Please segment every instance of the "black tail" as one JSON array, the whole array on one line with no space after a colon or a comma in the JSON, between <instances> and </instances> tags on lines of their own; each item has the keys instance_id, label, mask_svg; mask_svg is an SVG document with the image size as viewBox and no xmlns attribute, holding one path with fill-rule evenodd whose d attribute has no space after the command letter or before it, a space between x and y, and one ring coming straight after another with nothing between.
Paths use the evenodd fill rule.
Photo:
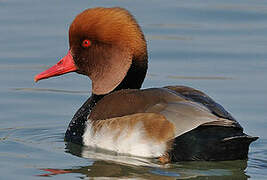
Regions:
<instances>
[{"instance_id":1,"label":"black tail","mask_svg":"<svg viewBox=\"0 0 267 180\"><path fill-rule=\"evenodd\" d=\"M201 126L197 128L180 136L175 138L173 148L169 153L172 161L190 161L195 160L218 161L229 160L246 159L248 156L248 152L250 143L258 139L258 137L254 137L244 134L242 128L231 127L209 126Z\"/></svg>"}]
</instances>

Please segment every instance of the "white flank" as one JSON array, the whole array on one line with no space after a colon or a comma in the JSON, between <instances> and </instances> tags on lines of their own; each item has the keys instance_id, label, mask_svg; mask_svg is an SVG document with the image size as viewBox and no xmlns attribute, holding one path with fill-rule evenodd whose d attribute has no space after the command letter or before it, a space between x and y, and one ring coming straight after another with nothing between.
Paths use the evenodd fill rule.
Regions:
<instances>
[{"instance_id":1,"label":"white flank","mask_svg":"<svg viewBox=\"0 0 267 180\"><path fill-rule=\"evenodd\" d=\"M167 147L165 142L159 143L153 139L149 139L146 137L142 123L138 123L130 132L127 127L121 132L110 128L105 123L95 134L89 119L85 128L85 132L83 138L84 145L96 148L100 148L105 149L116 152L122 154L129 154L134 156L147 157L158 157L162 156L165 152ZM118 137L118 133L120 133L119 135Z\"/></svg>"}]
</instances>

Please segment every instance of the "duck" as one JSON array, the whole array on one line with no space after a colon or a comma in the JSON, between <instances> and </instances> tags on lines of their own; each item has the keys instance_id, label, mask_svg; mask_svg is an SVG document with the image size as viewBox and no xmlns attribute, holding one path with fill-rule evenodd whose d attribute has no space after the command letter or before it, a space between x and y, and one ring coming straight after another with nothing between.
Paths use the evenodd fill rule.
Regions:
<instances>
[{"instance_id":1,"label":"duck","mask_svg":"<svg viewBox=\"0 0 267 180\"><path fill-rule=\"evenodd\" d=\"M156 88L141 89L148 67L148 59L147 44L141 28L132 14L126 9L119 7L97 7L87 9L76 16L69 28L69 49L66 55L59 62L48 69L38 74L34 78L35 82L68 73L73 72L87 76L91 79L92 85L91 95L75 114L70 122L65 134L65 142L113 151L118 154L158 159L162 163L166 163L182 161L217 161L247 159L250 144L259 138L245 134L242 127L234 117L210 97L199 90L187 86L175 85Z\"/></svg>"}]
</instances>

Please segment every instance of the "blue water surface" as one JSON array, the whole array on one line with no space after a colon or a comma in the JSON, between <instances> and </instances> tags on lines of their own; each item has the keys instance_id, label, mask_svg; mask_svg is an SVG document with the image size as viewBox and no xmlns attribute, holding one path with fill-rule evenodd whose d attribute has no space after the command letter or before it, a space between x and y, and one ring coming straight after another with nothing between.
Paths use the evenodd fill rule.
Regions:
<instances>
[{"instance_id":1,"label":"blue water surface","mask_svg":"<svg viewBox=\"0 0 267 180\"><path fill-rule=\"evenodd\" d=\"M156 0L146 1L138 0L134 1L126 0L93 0L89 1L79 0L73 1L53 0L0 0L0 162L0 179L66 179L112 178L117 179L215 179L267 179L267 173L267 65L267 0L205 0L201 1L187 0L172 0L164 1ZM248 134L261 137L251 145L248 160L240 161L206 162L181 162L162 166L155 162L147 160L114 155L103 152L94 152L89 149L74 145L66 146L64 142L64 134L68 124L75 112L90 95L91 84L88 78L74 73L42 81L36 85L33 80L33 76L54 64L68 52L68 27L77 14L87 8L98 6L118 6L126 8L133 13L140 24L146 36L149 50L149 67L148 74L143 87L160 87L168 85L184 85L193 87L201 90L208 94L225 107L240 123Z\"/></svg>"}]
</instances>

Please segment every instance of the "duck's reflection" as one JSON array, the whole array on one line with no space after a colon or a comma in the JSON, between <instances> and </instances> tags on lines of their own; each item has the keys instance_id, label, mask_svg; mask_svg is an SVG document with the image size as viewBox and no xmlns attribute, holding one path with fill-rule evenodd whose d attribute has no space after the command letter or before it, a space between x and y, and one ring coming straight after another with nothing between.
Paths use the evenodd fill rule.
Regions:
<instances>
[{"instance_id":1,"label":"duck's reflection","mask_svg":"<svg viewBox=\"0 0 267 180\"><path fill-rule=\"evenodd\" d=\"M99 178L132 179L159 179L216 179L246 179L249 177L245 174L245 170L247 166L247 160L233 161L211 162L182 162L174 164L164 165L165 166L158 164L154 159L147 159L132 157L116 155L109 152L104 152L101 150L94 150L84 147L70 143L66 143L66 152L80 157L92 159L90 165L78 168L72 169L41 169L47 172L39 176L49 176L61 174L72 173L77 173L83 175L87 177Z\"/></svg>"}]
</instances>

